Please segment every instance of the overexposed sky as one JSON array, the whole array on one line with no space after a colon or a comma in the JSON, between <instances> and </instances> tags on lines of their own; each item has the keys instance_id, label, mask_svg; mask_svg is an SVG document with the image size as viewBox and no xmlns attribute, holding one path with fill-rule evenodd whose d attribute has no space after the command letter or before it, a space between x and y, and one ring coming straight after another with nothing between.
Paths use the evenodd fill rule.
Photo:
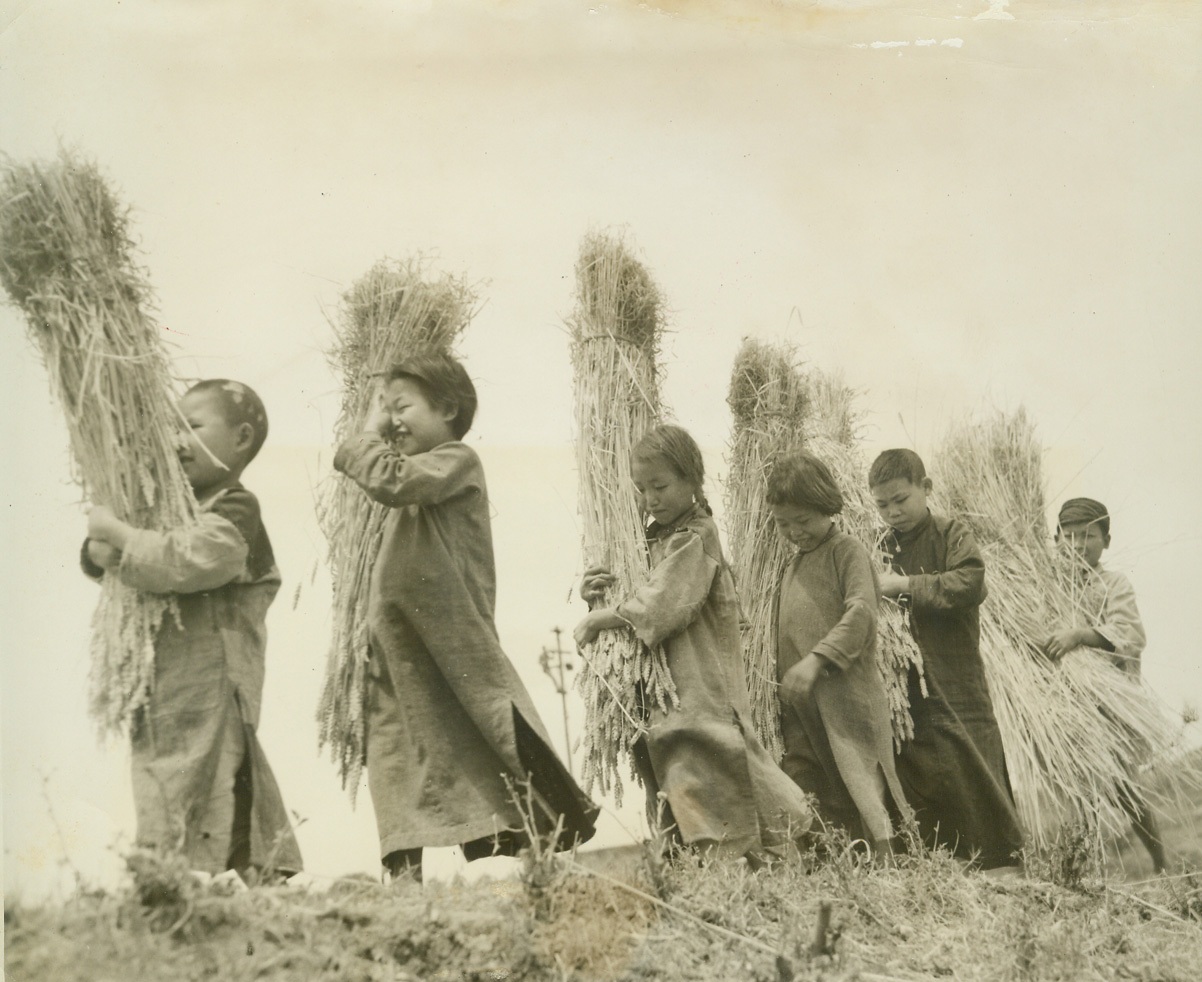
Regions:
<instances>
[{"instance_id":1,"label":"overexposed sky","mask_svg":"<svg viewBox=\"0 0 1202 982\"><path fill-rule=\"evenodd\" d=\"M128 204L181 375L239 377L261 392L272 420L270 443L244 480L260 497L286 583L271 613L262 739L289 806L307 819L298 834L310 868L322 875L375 867L376 835L366 794L352 813L329 762L317 759L313 714L326 651L329 586L311 501L327 472L339 388L323 357L340 292L379 258L427 253L432 266L478 281L482 306L463 348L482 400L473 442L489 470L499 577L497 625L557 739L560 703L536 662L553 626L571 627L583 610L568 600L581 566L571 446L571 378L562 319L572 306L572 270L580 237L589 227L626 226L672 307L664 398L708 451L717 478L730 424L724 397L732 358L743 335L791 339L813 365L841 371L863 394L866 452L906 444L929 456L949 422L981 408L1027 406L1050 449L1051 496L1086 494L1107 501L1114 517L1113 564L1132 572L1151 639L1144 672L1173 705L1202 701L1192 585L1200 539L1193 512L1200 479L1199 319L1202 312L1202 12L1188 4L1000 3L1010 19L982 18L988 3L512 3L258 2L0 2L0 99L4 151L16 159L51 156L60 140L95 158ZM84 714L87 625L95 591L75 569L84 520L67 465L65 430L19 316L0 310L5 466L2 692L6 882L33 897L56 875L63 844L87 874L114 861L103 847L133 829L124 751L98 748ZM603 839L623 841L612 818Z\"/></svg>"}]
</instances>

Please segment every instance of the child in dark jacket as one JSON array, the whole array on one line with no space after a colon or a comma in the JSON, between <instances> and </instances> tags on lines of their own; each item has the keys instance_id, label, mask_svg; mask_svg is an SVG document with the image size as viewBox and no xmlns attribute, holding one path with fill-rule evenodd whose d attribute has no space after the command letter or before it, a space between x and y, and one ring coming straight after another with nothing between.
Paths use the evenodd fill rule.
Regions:
<instances>
[{"instance_id":1,"label":"child in dark jacket","mask_svg":"<svg viewBox=\"0 0 1202 982\"><path fill-rule=\"evenodd\" d=\"M905 448L882 452L871 466L868 484L877 509L890 528L882 542L894 569L880 578L881 592L909 608L911 629L922 655L928 694L923 697L915 668L910 671L909 698L915 733L897 752L896 762L903 789L926 842L948 846L959 857L989 869L1015 866L1024 840L1010 786L1000 732L992 706L979 647L979 606L986 596L984 562L969 529L960 521L930 513L926 499L933 486L919 455Z\"/></svg>"},{"instance_id":2,"label":"child in dark jacket","mask_svg":"<svg viewBox=\"0 0 1202 982\"><path fill-rule=\"evenodd\" d=\"M198 523L164 532L133 528L101 504L91 508L81 565L91 577L117 576L128 585L147 592L174 594L179 617L165 616L156 639L154 686L146 706L135 717L131 731L133 788L139 846L180 848L192 868L211 873L252 868L284 874L301 870L301 858L276 782L256 736L265 670L265 614L281 583L256 497L239 483L242 472L260 450L267 433L267 416L258 395L241 383L217 378L197 383L180 400L181 415L190 427L179 456L201 508Z\"/></svg>"}]
</instances>

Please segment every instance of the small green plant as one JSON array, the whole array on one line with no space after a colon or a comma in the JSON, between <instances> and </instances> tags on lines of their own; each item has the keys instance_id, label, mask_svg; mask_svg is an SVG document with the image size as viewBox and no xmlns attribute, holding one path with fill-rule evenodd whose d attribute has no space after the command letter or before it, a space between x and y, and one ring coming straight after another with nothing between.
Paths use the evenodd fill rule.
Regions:
<instances>
[{"instance_id":1,"label":"small green plant","mask_svg":"<svg viewBox=\"0 0 1202 982\"><path fill-rule=\"evenodd\" d=\"M667 901L675 892L675 864L679 861L683 847L675 825L667 820L666 799L661 793L656 802L656 819L648 839L640 844L642 866L654 894L660 901Z\"/></svg>"},{"instance_id":2,"label":"small green plant","mask_svg":"<svg viewBox=\"0 0 1202 982\"><path fill-rule=\"evenodd\" d=\"M1026 848L1023 858L1024 865L1032 876L1076 892L1092 892L1102 868L1102 847L1096 824L1088 819L1064 824L1048 847L1041 849Z\"/></svg>"},{"instance_id":3,"label":"small green plant","mask_svg":"<svg viewBox=\"0 0 1202 982\"><path fill-rule=\"evenodd\" d=\"M546 921L551 918L554 887L565 873L556 856L556 846L563 832L563 816L557 816L555 826L548 832L540 832L536 816L535 792L529 779L521 782L520 787L507 777L506 782L511 799L520 814L527 845L520 851L521 870L519 875L534 916L537 920Z\"/></svg>"},{"instance_id":4,"label":"small green plant","mask_svg":"<svg viewBox=\"0 0 1202 982\"><path fill-rule=\"evenodd\" d=\"M134 848L124 858L133 880L133 896L152 930L173 934L182 929L192 915L200 886L182 853L162 849Z\"/></svg>"},{"instance_id":5,"label":"small green plant","mask_svg":"<svg viewBox=\"0 0 1202 982\"><path fill-rule=\"evenodd\" d=\"M1184 919L1202 922L1202 870L1183 866L1179 874L1163 877L1163 886L1169 897L1169 908Z\"/></svg>"}]
</instances>

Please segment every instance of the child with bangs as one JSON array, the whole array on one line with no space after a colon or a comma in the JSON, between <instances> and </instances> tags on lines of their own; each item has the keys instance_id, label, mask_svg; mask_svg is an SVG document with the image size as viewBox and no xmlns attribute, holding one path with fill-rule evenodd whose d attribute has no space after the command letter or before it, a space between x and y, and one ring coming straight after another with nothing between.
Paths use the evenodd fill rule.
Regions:
<instances>
[{"instance_id":1,"label":"child with bangs","mask_svg":"<svg viewBox=\"0 0 1202 982\"><path fill-rule=\"evenodd\" d=\"M843 510L843 496L825 463L807 452L793 452L776 460L768 473L766 497L779 533L798 550L783 572L776 599L777 672L784 752L781 767L802 788L816 797L820 818L866 844L876 856L890 855L894 817L910 817L894 764L888 701L876 654L877 578L866 547L837 526L834 517Z\"/></svg>"},{"instance_id":2,"label":"child with bangs","mask_svg":"<svg viewBox=\"0 0 1202 982\"><path fill-rule=\"evenodd\" d=\"M644 435L632 450L631 471L647 524L646 535L651 567L646 580L613 606L593 609L577 626L573 636L580 647L591 643L604 629L627 628L648 648L662 648L680 703L665 710L647 705L644 734L635 745L635 766L646 791L648 818L655 823L663 800L663 819L676 839L704 854L761 859L761 850L784 845L807 831L813 818L802 791L778 768L754 734L741 650L740 613L733 578L722 552L717 529L703 491L704 465L699 447L683 428L660 424ZM586 570L580 593L591 605L616 581L604 566Z\"/></svg>"},{"instance_id":3,"label":"child with bangs","mask_svg":"<svg viewBox=\"0 0 1202 982\"><path fill-rule=\"evenodd\" d=\"M241 474L258 453L267 435L267 416L259 396L245 384L225 379L199 381L183 395L179 410L189 429L181 442L180 461L201 508L195 525L163 531L133 528L102 504L91 507L81 565L90 577L116 576L135 589L176 596L178 617L165 616L155 641L154 690L131 726L132 774L138 846L180 850L192 869L215 874L228 869L285 875L301 870L301 857L276 782L256 736L265 670L266 612L282 583L256 497L241 484Z\"/></svg>"},{"instance_id":4,"label":"child with bangs","mask_svg":"<svg viewBox=\"0 0 1202 982\"><path fill-rule=\"evenodd\" d=\"M337 449L333 466L389 510L372 574L367 615L369 646L366 764L384 868L393 880L422 880L422 848L459 845L469 861L495 854L515 854L529 842L511 788L524 796L528 780L538 834L550 833L562 819L560 846L590 839L598 811L561 764L523 683L501 647L494 622L495 576L487 488L480 458L462 439L472 425L477 405L476 391L463 365L447 355L431 354L407 357L388 372L379 403L360 432Z\"/></svg>"}]
</instances>

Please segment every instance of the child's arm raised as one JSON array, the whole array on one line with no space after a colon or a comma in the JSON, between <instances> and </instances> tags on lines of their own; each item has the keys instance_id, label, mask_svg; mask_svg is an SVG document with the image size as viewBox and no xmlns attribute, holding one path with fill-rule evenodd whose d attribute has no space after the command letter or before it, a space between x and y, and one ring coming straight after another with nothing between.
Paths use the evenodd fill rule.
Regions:
<instances>
[{"instance_id":1,"label":"child's arm raised","mask_svg":"<svg viewBox=\"0 0 1202 982\"><path fill-rule=\"evenodd\" d=\"M951 519L946 526L946 558L943 571L908 575L904 593L908 593L914 608L932 610L949 610L975 607L981 604L987 595L984 561L970 530L962 523Z\"/></svg>"},{"instance_id":2,"label":"child's arm raised","mask_svg":"<svg viewBox=\"0 0 1202 982\"><path fill-rule=\"evenodd\" d=\"M348 439L338 448L334 460L335 469L351 478L374 500L389 507L401 507L411 504L435 504L448 499L476 483L475 474L479 465L474 451L460 442L447 443L421 454L406 456L397 452L379 435L373 432L365 432Z\"/></svg>"},{"instance_id":3,"label":"child's arm raised","mask_svg":"<svg viewBox=\"0 0 1202 982\"><path fill-rule=\"evenodd\" d=\"M247 540L239 526L258 521L258 505L253 496L247 491L230 491L223 494L220 506L201 513L195 525L162 532L135 528L120 520L105 506L95 506L89 514L89 537L120 550L120 563L113 568L126 585L152 593L193 593L217 588L237 578L244 570L248 553Z\"/></svg>"}]
</instances>

